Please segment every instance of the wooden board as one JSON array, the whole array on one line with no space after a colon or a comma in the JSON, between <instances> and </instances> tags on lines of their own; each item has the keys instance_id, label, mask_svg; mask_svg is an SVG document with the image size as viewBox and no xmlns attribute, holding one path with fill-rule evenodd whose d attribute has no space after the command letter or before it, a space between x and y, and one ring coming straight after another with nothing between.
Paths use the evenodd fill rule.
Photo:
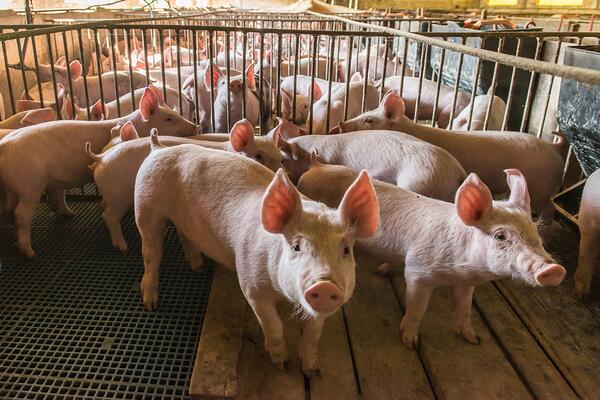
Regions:
<instances>
[{"instance_id":1,"label":"wooden board","mask_svg":"<svg viewBox=\"0 0 600 400\"><path fill-rule=\"evenodd\" d=\"M505 281L495 284L531 333L553 360L556 366L571 385L579 397L589 399L597 399L600 392L600 385L597 380L600 375L600 324L591 311L586 307L566 288L562 287L540 288L531 288Z\"/></svg>"},{"instance_id":2,"label":"wooden board","mask_svg":"<svg viewBox=\"0 0 600 400\"><path fill-rule=\"evenodd\" d=\"M420 328L420 342L419 351L436 394L441 399L470 399L489 398L526 399L532 396L513 368L489 330L482 321L477 311L473 310L471 321L474 328L478 333L482 341L481 345L473 345L456 336L453 331L453 320L454 316L450 290L446 288L441 288L434 291ZM399 297L403 302L405 286L403 279L399 273L393 273L390 278Z\"/></svg>"},{"instance_id":3,"label":"wooden board","mask_svg":"<svg viewBox=\"0 0 600 400\"><path fill-rule=\"evenodd\" d=\"M234 396L238 391L238 376L237 372L238 360L242 345L242 334L249 308L241 292L235 272L219 265L215 270L209 299L203 324L201 336L190 384L190 396L204 398L213 397Z\"/></svg>"},{"instance_id":4,"label":"wooden board","mask_svg":"<svg viewBox=\"0 0 600 400\"><path fill-rule=\"evenodd\" d=\"M284 322L285 336L290 357L287 371L277 370L273 365L264 347L264 337L254 314L249 321L244 336L243 348L240 356L239 375L239 391L235 399L244 400L282 399L305 400L305 385L300 363L298 359L298 343L300 332L298 324L289 318L289 307L283 307L279 311Z\"/></svg>"},{"instance_id":5,"label":"wooden board","mask_svg":"<svg viewBox=\"0 0 600 400\"><path fill-rule=\"evenodd\" d=\"M358 391L346 328L342 312L340 311L331 316L326 320L319 346L319 356L321 376L310 380L310 388L311 400L345 399L350 400L359 398Z\"/></svg>"},{"instance_id":6,"label":"wooden board","mask_svg":"<svg viewBox=\"0 0 600 400\"><path fill-rule=\"evenodd\" d=\"M357 268L356 288L352 298L344 307L351 342L362 395L364 400L401 398L406 399L421 399L434 398L432 391L422 364L417 353L404 347L399 334L399 327L402 315L400 308L388 280L377 275L373 271L376 263L363 257L357 257Z\"/></svg>"},{"instance_id":7,"label":"wooden board","mask_svg":"<svg viewBox=\"0 0 600 400\"><path fill-rule=\"evenodd\" d=\"M499 341L521 377L538 399L577 399L576 395L541 347L535 340L522 322L510 307L492 283L488 283L477 288L475 292L475 303L480 314L493 331L496 338Z\"/></svg>"}]
</instances>

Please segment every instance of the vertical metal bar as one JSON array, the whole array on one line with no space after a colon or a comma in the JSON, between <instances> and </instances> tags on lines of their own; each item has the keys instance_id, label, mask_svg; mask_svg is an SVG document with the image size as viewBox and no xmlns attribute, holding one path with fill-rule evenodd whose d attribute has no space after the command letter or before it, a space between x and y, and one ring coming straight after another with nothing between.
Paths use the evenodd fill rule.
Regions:
<instances>
[{"instance_id":1,"label":"vertical metal bar","mask_svg":"<svg viewBox=\"0 0 600 400\"><path fill-rule=\"evenodd\" d=\"M130 87L130 93L132 108L131 107L132 112L136 110L135 94L135 90L133 80L133 67L130 59L131 55L130 34L129 28L125 29L124 27L125 45L125 51L127 52L129 61L128 64L129 79ZM135 33L134 36L135 38Z\"/></svg>"},{"instance_id":2,"label":"vertical metal bar","mask_svg":"<svg viewBox=\"0 0 600 400\"><path fill-rule=\"evenodd\" d=\"M349 98L350 82L350 73L351 71L350 64L352 56L354 40L354 36L348 36L349 44L347 54L345 85L344 109L344 121L348 119Z\"/></svg>"},{"instance_id":3,"label":"vertical metal bar","mask_svg":"<svg viewBox=\"0 0 600 400\"><path fill-rule=\"evenodd\" d=\"M198 72L197 68L199 59L198 61L199 53L198 55L197 31L195 30L191 31L193 43L192 42L193 50L193 56L194 62L193 66L194 82L194 104L195 120L196 124L200 125L200 119L198 99Z\"/></svg>"},{"instance_id":4,"label":"vertical metal bar","mask_svg":"<svg viewBox=\"0 0 600 400\"><path fill-rule=\"evenodd\" d=\"M296 114L295 113L297 104L296 103L297 83L297 79L299 63L300 39L300 37L297 33L295 36L295 42L296 46L295 50L294 69L293 81L292 106L292 118L294 118ZM288 73L289 71L289 62L288 64Z\"/></svg>"},{"instance_id":5,"label":"vertical metal bar","mask_svg":"<svg viewBox=\"0 0 600 400\"><path fill-rule=\"evenodd\" d=\"M399 94L401 98L403 94L403 93L406 64L407 58L407 51L410 44L410 40L405 38L403 38L404 42L402 59L401 64L400 80L399 85Z\"/></svg>"},{"instance_id":6,"label":"vertical metal bar","mask_svg":"<svg viewBox=\"0 0 600 400\"><path fill-rule=\"evenodd\" d=\"M56 77L54 67L54 62L52 54L52 48L51 39L49 34L46 35L47 41L49 58L49 62L51 69L51 73L53 86L53 90L55 102L55 107L58 120L62 119L61 112L58 101L58 97L56 81ZM9 79L9 88L11 91L11 101L12 99L12 91ZM13 109L14 111L14 106Z\"/></svg>"},{"instance_id":7,"label":"vertical metal bar","mask_svg":"<svg viewBox=\"0 0 600 400\"><path fill-rule=\"evenodd\" d=\"M89 94L88 90L86 73L82 71L82 75L84 90L86 109L87 119L89 120L91 119L91 115L89 107ZM85 59L84 55L83 44L82 31L78 29L79 54L83 70L85 70ZM74 105L74 99L72 99Z\"/></svg>"},{"instance_id":8,"label":"vertical metal bar","mask_svg":"<svg viewBox=\"0 0 600 400\"><path fill-rule=\"evenodd\" d=\"M208 54L209 62L207 66L210 70L210 77L211 75L210 84L210 95L211 99L210 103L211 121L211 131L215 133L215 117L214 108L215 110L214 101L214 84L213 79L214 73L213 56L212 58L213 50L213 42L212 31L208 30L207 33L207 39L209 43L208 48Z\"/></svg>"},{"instance_id":9,"label":"vertical metal bar","mask_svg":"<svg viewBox=\"0 0 600 400\"><path fill-rule=\"evenodd\" d=\"M542 114L540 123L538 131L536 135L539 139L542 135L544 126L551 96L553 87L554 86L555 78L553 75L550 75L550 84L548 88L547 96L543 98L545 98L544 108ZM561 49L562 45L562 39L560 36L558 39L559 41L555 55L553 60L554 64L557 64Z\"/></svg>"},{"instance_id":10,"label":"vertical metal bar","mask_svg":"<svg viewBox=\"0 0 600 400\"><path fill-rule=\"evenodd\" d=\"M102 81L102 73L100 57L100 51L98 35L98 31L94 28L94 36L96 56L96 61L97 67L99 72L98 77L99 86L101 102L103 104L105 104L105 100ZM102 107L102 111L105 118L106 118L106 115L104 115L104 107ZM90 106L88 103L88 107Z\"/></svg>"},{"instance_id":11,"label":"vertical metal bar","mask_svg":"<svg viewBox=\"0 0 600 400\"><path fill-rule=\"evenodd\" d=\"M366 109L366 99L369 77L370 62L371 44L371 37L369 36L367 40L367 55L365 68L364 75L364 80L362 96L361 109L361 113L364 113Z\"/></svg>"},{"instance_id":12,"label":"vertical metal bar","mask_svg":"<svg viewBox=\"0 0 600 400\"><path fill-rule=\"evenodd\" d=\"M24 67L24 61L23 54L21 46L21 43L19 38L16 39L17 44L17 48L19 56L20 65ZM24 89L28 94L28 87L27 82L26 73L24 68L21 68L22 81L23 83Z\"/></svg>"},{"instance_id":13,"label":"vertical metal bar","mask_svg":"<svg viewBox=\"0 0 600 400\"><path fill-rule=\"evenodd\" d=\"M386 37L384 41L385 45L384 57L383 64L382 74L382 78L380 82L380 95L379 102L381 102L385 93L384 93L386 74L387 76L387 62L389 54L389 38Z\"/></svg>"},{"instance_id":14,"label":"vertical metal bar","mask_svg":"<svg viewBox=\"0 0 600 400\"><path fill-rule=\"evenodd\" d=\"M248 34L246 31L243 35L242 52L243 53L242 58L242 70L241 68L243 85L245 88L245 80L246 60L247 42L247 38ZM246 118L247 112L247 105L246 92L244 89L242 92L242 118Z\"/></svg>"},{"instance_id":15,"label":"vertical metal bar","mask_svg":"<svg viewBox=\"0 0 600 400\"><path fill-rule=\"evenodd\" d=\"M519 131L524 132L526 125L527 125L532 101L532 92L536 77L536 73L532 71L530 77L527 94L526 100L523 111L523 115ZM537 43L536 47L535 60L539 60L540 55L541 57L542 41L537 37Z\"/></svg>"},{"instance_id":16,"label":"vertical metal bar","mask_svg":"<svg viewBox=\"0 0 600 400\"><path fill-rule=\"evenodd\" d=\"M329 63L328 80L328 100L327 104L326 123L326 129L325 133L327 134L330 129L330 123L331 99L331 95L333 80L333 70L334 64L333 60L335 49L335 42L333 37L330 37L330 48L329 59L332 61Z\"/></svg>"},{"instance_id":17,"label":"vertical metal bar","mask_svg":"<svg viewBox=\"0 0 600 400\"><path fill-rule=\"evenodd\" d=\"M509 115L511 106L512 106L513 94L515 83L516 72L517 68L513 66L511 76L505 111L501 128L502 131L506 130ZM515 54L518 58L520 55L522 44L522 38L518 38L516 50Z\"/></svg>"},{"instance_id":18,"label":"vertical metal bar","mask_svg":"<svg viewBox=\"0 0 600 400\"><path fill-rule=\"evenodd\" d=\"M437 121L437 113L439 102L440 90L441 92L442 76L441 77L445 61L445 55L446 49L441 49L440 63L438 70L438 79L436 87L436 94L433 106L431 126L434 127Z\"/></svg>"},{"instance_id":19,"label":"vertical metal bar","mask_svg":"<svg viewBox=\"0 0 600 400\"><path fill-rule=\"evenodd\" d=\"M421 57L419 69L419 77L417 94L415 103L415 107L413 121L417 123L418 117L418 112L420 104L423 80L425 73L424 74L425 60L428 53L429 45L423 43L423 49L421 53Z\"/></svg>"},{"instance_id":20,"label":"vertical metal bar","mask_svg":"<svg viewBox=\"0 0 600 400\"><path fill-rule=\"evenodd\" d=\"M64 50L65 55L65 59L67 67L66 69L68 82L69 92L71 96L71 99L74 105L75 100L75 96L74 93L71 73L70 68L70 64L68 48L66 35L64 30L62 34ZM74 120L75 116L74 113L73 113L72 117ZM83 75L83 70L82 73Z\"/></svg>"},{"instance_id":21,"label":"vertical metal bar","mask_svg":"<svg viewBox=\"0 0 600 400\"><path fill-rule=\"evenodd\" d=\"M227 80L227 105L226 109L227 127L227 131L229 132L231 128L231 92L230 87L231 89L230 58L230 49L229 32L224 30L225 54L226 80ZM245 79L245 74L243 71L242 76L242 92L244 92L246 82Z\"/></svg>"},{"instance_id":22,"label":"vertical metal bar","mask_svg":"<svg viewBox=\"0 0 600 400\"><path fill-rule=\"evenodd\" d=\"M495 62L491 85L489 90L490 96L486 110L484 121L483 130L487 130L488 125L489 121L489 116L493 102L493 97L494 97L497 84L499 65L499 63ZM500 37L498 46L497 50L498 54L502 52L504 45L504 37Z\"/></svg>"},{"instance_id":23,"label":"vertical metal bar","mask_svg":"<svg viewBox=\"0 0 600 400\"><path fill-rule=\"evenodd\" d=\"M262 126L262 119L263 101L264 103L263 94L263 74L264 74L262 66L263 66L264 52L264 43L266 35L265 33L260 41L259 54L259 61L258 59L259 64L254 64L259 66L259 82L258 86L259 104L259 126L263 127ZM261 132L262 135L262 129Z\"/></svg>"},{"instance_id":24,"label":"vertical metal bar","mask_svg":"<svg viewBox=\"0 0 600 400\"><path fill-rule=\"evenodd\" d=\"M453 121L455 114L455 110L458 94L461 78L462 80L462 71L464 59L464 54L459 52L459 59L457 73L454 87L454 91L452 105L450 112L449 121L449 125L446 129L452 130L453 126ZM462 46L466 43L466 38L467 37L463 36L461 42ZM440 80L442 77L440 74Z\"/></svg>"},{"instance_id":25,"label":"vertical metal bar","mask_svg":"<svg viewBox=\"0 0 600 400\"><path fill-rule=\"evenodd\" d=\"M115 51L114 34L114 30L111 28L108 33L109 33L109 41L111 48L112 64L114 77L115 83L114 81L115 93L115 98L117 109L117 113L118 117L121 117L120 98L120 94L118 88L119 88L119 84L117 68L117 63Z\"/></svg>"},{"instance_id":26,"label":"vertical metal bar","mask_svg":"<svg viewBox=\"0 0 600 400\"><path fill-rule=\"evenodd\" d=\"M471 126L473 111L474 100L476 95L479 77L481 66L481 59L477 58L476 68L472 85L471 97L469 105L469 112L467 126L467 130L470 130ZM483 38L481 44L481 48L485 48L485 38Z\"/></svg>"},{"instance_id":27,"label":"vertical metal bar","mask_svg":"<svg viewBox=\"0 0 600 400\"><path fill-rule=\"evenodd\" d=\"M159 28L158 32L158 36L160 51L160 58L158 58L162 61L160 62L161 74L163 85L162 90L163 88L163 95L165 99L167 98L166 83L165 60L164 42L163 39L163 30ZM156 54L153 54L153 60L155 55Z\"/></svg>"},{"instance_id":28,"label":"vertical metal bar","mask_svg":"<svg viewBox=\"0 0 600 400\"><path fill-rule=\"evenodd\" d=\"M310 102L310 112L309 131L309 135L312 134L313 128L313 124L314 114L313 110L314 92L315 77L316 67L316 56L318 48L318 42L319 36L315 35L311 38L313 39L312 60L312 67L311 82L309 104Z\"/></svg>"},{"instance_id":29,"label":"vertical metal bar","mask_svg":"<svg viewBox=\"0 0 600 400\"><path fill-rule=\"evenodd\" d=\"M44 102L42 86L39 77L39 62L37 54L36 41L36 37L32 37L31 39L33 56L36 74L36 78L40 103L41 107L44 108Z\"/></svg>"},{"instance_id":30,"label":"vertical metal bar","mask_svg":"<svg viewBox=\"0 0 600 400\"><path fill-rule=\"evenodd\" d=\"M177 72L178 88L181 90L178 90L178 96L179 114L183 116L182 105L182 96L181 89L182 85L181 68L181 40L180 42L181 31L176 29L175 33L176 37L177 55ZM167 103L167 98L165 95L165 100ZM189 119L189 115L185 117Z\"/></svg>"},{"instance_id":31,"label":"vertical metal bar","mask_svg":"<svg viewBox=\"0 0 600 400\"><path fill-rule=\"evenodd\" d=\"M282 37L281 33L277 33L277 66L276 89L276 114L281 117L281 68L282 48L281 41ZM272 56L273 58L273 51Z\"/></svg>"}]
</instances>

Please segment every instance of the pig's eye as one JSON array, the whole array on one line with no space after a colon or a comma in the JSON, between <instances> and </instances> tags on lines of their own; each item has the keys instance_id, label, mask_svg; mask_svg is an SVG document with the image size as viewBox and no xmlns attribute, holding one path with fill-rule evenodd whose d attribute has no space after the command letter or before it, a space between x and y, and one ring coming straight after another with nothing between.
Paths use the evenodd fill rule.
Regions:
<instances>
[{"instance_id":1,"label":"pig's eye","mask_svg":"<svg viewBox=\"0 0 600 400\"><path fill-rule=\"evenodd\" d=\"M257 154L256 157L256 161L262 164L263 160L263 159L261 155L262 154Z\"/></svg>"},{"instance_id":2,"label":"pig's eye","mask_svg":"<svg viewBox=\"0 0 600 400\"><path fill-rule=\"evenodd\" d=\"M292 246L292 250L296 252L299 252L301 250L300 245L299 243L293 243Z\"/></svg>"},{"instance_id":3,"label":"pig's eye","mask_svg":"<svg viewBox=\"0 0 600 400\"><path fill-rule=\"evenodd\" d=\"M501 230L494 232L494 239L498 241L506 241L507 237L505 232Z\"/></svg>"},{"instance_id":4,"label":"pig's eye","mask_svg":"<svg viewBox=\"0 0 600 400\"><path fill-rule=\"evenodd\" d=\"M371 124L373 121L374 120L370 117L368 117L364 119L364 122L367 124Z\"/></svg>"},{"instance_id":5,"label":"pig's eye","mask_svg":"<svg viewBox=\"0 0 600 400\"><path fill-rule=\"evenodd\" d=\"M172 118L168 117L166 118L166 122L172 122L173 121Z\"/></svg>"},{"instance_id":6,"label":"pig's eye","mask_svg":"<svg viewBox=\"0 0 600 400\"><path fill-rule=\"evenodd\" d=\"M344 254L346 255L350 255L350 250L349 246L345 246L344 249Z\"/></svg>"}]
</instances>

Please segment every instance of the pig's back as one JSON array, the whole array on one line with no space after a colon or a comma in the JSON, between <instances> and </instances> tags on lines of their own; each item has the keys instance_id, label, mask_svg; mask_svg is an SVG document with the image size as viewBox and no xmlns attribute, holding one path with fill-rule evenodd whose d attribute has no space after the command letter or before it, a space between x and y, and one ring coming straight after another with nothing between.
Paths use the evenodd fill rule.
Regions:
<instances>
[{"instance_id":1,"label":"pig's back","mask_svg":"<svg viewBox=\"0 0 600 400\"><path fill-rule=\"evenodd\" d=\"M235 256L234 249L248 246L248 238L255 237L257 229L262 229L260 223L260 212L262 197L273 176L272 172L255 162L237 154L185 144L153 151L142 165L136 179L135 192L136 218L140 204L165 218L173 221L178 230L182 230L189 238L202 237L206 241L201 248L202 252L233 269Z\"/></svg>"}]
</instances>

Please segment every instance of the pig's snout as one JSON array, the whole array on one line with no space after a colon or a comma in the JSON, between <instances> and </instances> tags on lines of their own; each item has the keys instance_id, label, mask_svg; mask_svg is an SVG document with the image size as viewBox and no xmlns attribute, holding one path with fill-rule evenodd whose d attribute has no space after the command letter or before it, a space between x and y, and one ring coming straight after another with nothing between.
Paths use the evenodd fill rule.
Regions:
<instances>
[{"instance_id":1,"label":"pig's snout","mask_svg":"<svg viewBox=\"0 0 600 400\"><path fill-rule=\"evenodd\" d=\"M314 284L305 291L304 296L306 301L316 312L329 313L334 311L342 305L344 301L344 295L337 285L329 281L321 281Z\"/></svg>"},{"instance_id":2,"label":"pig's snout","mask_svg":"<svg viewBox=\"0 0 600 400\"><path fill-rule=\"evenodd\" d=\"M535 278L538 283L543 286L555 286L560 284L566 275L566 271L564 267L558 264L551 264L546 267L536 274Z\"/></svg>"},{"instance_id":3,"label":"pig's snout","mask_svg":"<svg viewBox=\"0 0 600 400\"><path fill-rule=\"evenodd\" d=\"M238 81L234 81L230 83L230 90L235 93L240 93L242 89L242 82Z\"/></svg>"}]
</instances>

